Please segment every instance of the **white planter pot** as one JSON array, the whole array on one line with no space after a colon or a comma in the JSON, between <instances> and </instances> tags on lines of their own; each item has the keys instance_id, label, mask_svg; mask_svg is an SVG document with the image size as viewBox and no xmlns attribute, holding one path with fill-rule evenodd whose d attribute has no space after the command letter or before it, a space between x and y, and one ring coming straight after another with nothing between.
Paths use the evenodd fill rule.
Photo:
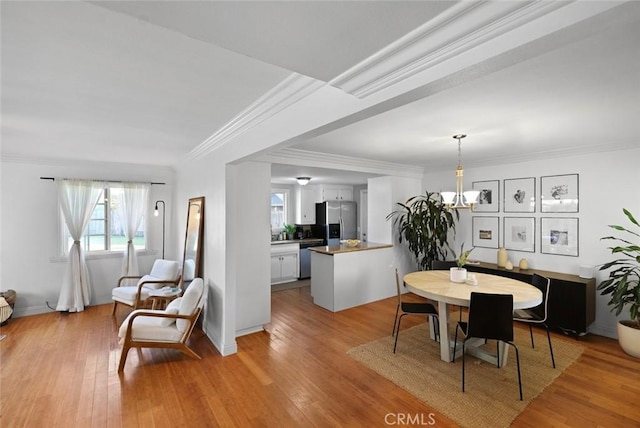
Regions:
<instances>
[{"instance_id":1,"label":"white planter pot","mask_svg":"<svg viewBox=\"0 0 640 428\"><path fill-rule=\"evenodd\" d=\"M617 326L617 330L618 340L621 347L626 353L636 358L640 358L640 329L633 328L621 323L622 322L618 321Z\"/></svg>"},{"instance_id":2,"label":"white planter pot","mask_svg":"<svg viewBox=\"0 0 640 428\"><path fill-rule=\"evenodd\" d=\"M463 268L454 267L450 268L450 281L458 283L464 283L467 277L467 270L464 268Z\"/></svg>"}]
</instances>

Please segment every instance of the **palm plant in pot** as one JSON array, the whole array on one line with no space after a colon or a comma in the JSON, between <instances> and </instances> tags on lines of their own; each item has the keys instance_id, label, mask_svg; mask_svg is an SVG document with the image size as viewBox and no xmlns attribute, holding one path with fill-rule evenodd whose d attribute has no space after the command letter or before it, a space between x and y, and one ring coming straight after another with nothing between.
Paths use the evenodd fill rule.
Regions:
<instances>
[{"instance_id":1,"label":"palm plant in pot","mask_svg":"<svg viewBox=\"0 0 640 428\"><path fill-rule=\"evenodd\" d=\"M396 203L401 208L387 215L387 220L393 219L393 224L398 228L398 239L401 244L404 240L422 270L429 270L434 260L445 260L450 247L448 243L449 232L455 232L455 221L459 219L459 214L457 210L449 211L441 200L439 193L427 191L423 194L411 197L404 203Z\"/></svg>"},{"instance_id":2,"label":"palm plant in pot","mask_svg":"<svg viewBox=\"0 0 640 428\"><path fill-rule=\"evenodd\" d=\"M614 236L607 236L600 239L616 241L617 245L608 247L612 254L619 258L604 264L598 270L610 270L608 279L600 283L597 288L604 295L610 295L611 297L608 303L616 315L620 315L625 307L629 308L630 320L619 320L617 329L619 342L623 350L630 355L640 358L640 246L626 239ZM640 238L640 234L619 225L608 225L613 229L633 236L628 239ZM633 225L640 228L640 224L628 210L623 209L624 214Z\"/></svg>"}]
</instances>

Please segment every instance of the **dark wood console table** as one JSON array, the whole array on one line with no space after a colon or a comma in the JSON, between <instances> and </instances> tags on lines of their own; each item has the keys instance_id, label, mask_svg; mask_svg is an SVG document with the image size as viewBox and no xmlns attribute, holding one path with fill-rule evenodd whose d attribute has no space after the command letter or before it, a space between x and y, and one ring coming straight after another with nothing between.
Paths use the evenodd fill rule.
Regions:
<instances>
[{"instance_id":1,"label":"dark wood console table","mask_svg":"<svg viewBox=\"0 0 640 428\"><path fill-rule=\"evenodd\" d=\"M495 264L481 262L477 264L469 264L465 266L468 271L498 275L507 277L530 283L534 272L551 279L548 312L548 327L574 335L583 335L587 333L588 326L595 321L595 278L587 279L574 275L534 269L521 270L515 266L512 271L499 267Z\"/></svg>"}]
</instances>

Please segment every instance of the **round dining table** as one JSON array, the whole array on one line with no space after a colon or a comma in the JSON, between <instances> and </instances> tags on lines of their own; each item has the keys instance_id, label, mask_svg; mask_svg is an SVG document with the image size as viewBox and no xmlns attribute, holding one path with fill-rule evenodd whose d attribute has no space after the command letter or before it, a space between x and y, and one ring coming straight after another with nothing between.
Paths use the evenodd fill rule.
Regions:
<instances>
[{"instance_id":1,"label":"round dining table","mask_svg":"<svg viewBox=\"0 0 640 428\"><path fill-rule=\"evenodd\" d=\"M474 275L477 284L459 283L450 281L450 272L446 270L416 271L403 276L405 286L410 292L434 301L438 303L440 350L442 361L452 362L452 349L453 345L449 333L449 305L468 307L470 302L470 297L472 292L499 294L512 294L514 299L514 310L534 307L542 303L542 292L531 284L505 277L481 273L470 273L469 276ZM476 346L468 346L469 353L502 367L506 361L508 347L501 346L501 362L497 361L495 355L488 354ZM434 330L431 337L435 337ZM477 344L484 344L483 340Z\"/></svg>"}]
</instances>

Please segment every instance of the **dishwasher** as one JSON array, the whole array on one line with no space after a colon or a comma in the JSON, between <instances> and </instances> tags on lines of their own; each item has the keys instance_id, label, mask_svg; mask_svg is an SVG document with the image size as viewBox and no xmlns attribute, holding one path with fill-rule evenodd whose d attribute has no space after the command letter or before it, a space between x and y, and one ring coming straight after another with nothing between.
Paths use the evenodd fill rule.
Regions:
<instances>
[{"instance_id":1,"label":"dishwasher","mask_svg":"<svg viewBox=\"0 0 640 428\"><path fill-rule=\"evenodd\" d=\"M299 258L300 265L299 274L299 279L303 279L310 278L311 274L311 258L309 248L317 246L323 246L322 240L317 242L300 243Z\"/></svg>"}]
</instances>

